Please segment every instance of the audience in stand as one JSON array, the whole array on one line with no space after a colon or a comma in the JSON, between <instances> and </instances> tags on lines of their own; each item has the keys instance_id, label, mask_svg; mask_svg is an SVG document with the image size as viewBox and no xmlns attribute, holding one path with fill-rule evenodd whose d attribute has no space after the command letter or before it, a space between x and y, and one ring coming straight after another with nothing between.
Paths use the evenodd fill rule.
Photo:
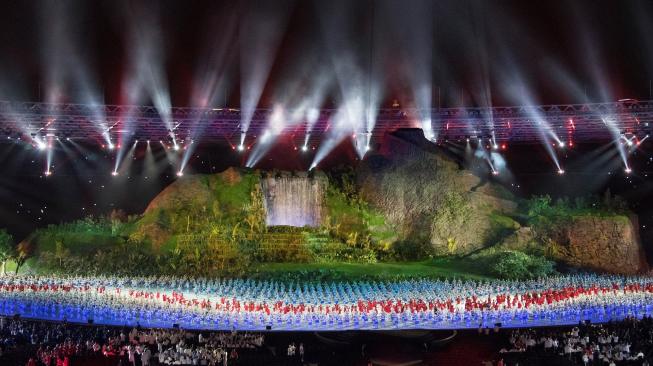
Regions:
<instances>
[{"instance_id":1,"label":"audience in stand","mask_svg":"<svg viewBox=\"0 0 653 366\"><path fill-rule=\"evenodd\" d=\"M505 365L599 365L603 366L642 365L648 365L653 354L653 318L646 316L641 319L631 317L619 322L610 322L602 324L589 324L582 323L572 328L529 328L517 329L510 331L506 346L500 350L501 357L506 361Z\"/></svg>"},{"instance_id":2,"label":"audience in stand","mask_svg":"<svg viewBox=\"0 0 653 366\"><path fill-rule=\"evenodd\" d=\"M44 365L49 366L70 366L94 363L79 361L87 358L113 360L121 361L122 365L149 366L153 364L166 365L225 365L232 364L238 360L240 352L247 351L255 352L263 347L265 337L259 333L235 332L212 332L196 333L179 329L146 329L134 328L130 330L112 327L77 325L70 324L20 320L8 320L3 317L0 323L0 350L7 350L22 346L31 346L32 354L27 362L28 366ZM77 360L71 365L71 359Z\"/></svg>"}]
</instances>

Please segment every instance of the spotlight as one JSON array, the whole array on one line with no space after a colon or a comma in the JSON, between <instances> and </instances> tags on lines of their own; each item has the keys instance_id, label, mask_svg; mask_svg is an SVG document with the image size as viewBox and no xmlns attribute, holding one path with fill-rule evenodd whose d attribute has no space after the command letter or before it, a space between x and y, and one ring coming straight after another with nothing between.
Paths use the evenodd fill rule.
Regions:
<instances>
[{"instance_id":1,"label":"spotlight","mask_svg":"<svg viewBox=\"0 0 653 366\"><path fill-rule=\"evenodd\" d=\"M52 175L52 172L48 170L49 171L45 171L44 174L47 178L48 177Z\"/></svg>"},{"instance_id":2,"label":"spotlight","mask_svg":"<svg viewBox=\"0 0 653 366\"><path fill-rule=\"evenodd\" d=\"M302 151L304 152L308 151L308 147L305 145L304 144L301 148Z\"/></svg>"},{"instance_id":3,"label":"spotlight","mask_svg":"<svg viewBox=\"0 0 653 366\"><path fill-rule=\"evenodd\" d=\"M181 171L180 171L175 174L179 177L180 177L184 175L185 174Z\"/></svg>"},{"instance_id":4,"label":"spotlight","mask_svg":"<svg viewBox=\"0 0 653 366\"><path fill-rule=\"evenodd\" d=\"M37 148L40 150L44 150L46 149L47 145L41 142L38 142L37 144Z\"/></svg>"},{"instance_id":5,"label":"spotlight","mask_svg":"<svg viewBox=\"0 0 653 366\"><path fill-rule=\"evenodd\" d=\"M365 150L365 151L369 151L371 149L369 145L366 145Z\"/></svg>"},{"instance_id":6,"label":"spotlight","mask_svg":"<svg viewBox=\"0 0 653 366\"><path fill-rule=\"evenodd\" d=\"M176 152L177 151L180 149L179 145L175 144L173 148Z\"/></svg>"},{"instance_id":7,"label":"spotlight","mask_svg":"<svg viewBox=\"0 0 653 366\"><path fill-rule=\"evenodd\" d=\"M119 175L117 171L114 171L110 174L113 176L118 176Z\"/></svg>"},{"instance_id":8,"label":"spotlight","mask_svg":"<svg viewBox=\"0 0 653 366\"><path fill-rule=\"evenodd\" d=\"M558 169L557 173L560 175L562 175L566 172L561 168L559 169Z\"/></svg>"},{"instance_id":9,"label":"spotlight","mask_svg":"<svg viewBox=\"0 0 653 366\"><path fill-rule=\"evenodd\" d=\"M240 151L244 151L245 148L243 144L239 144L237 148L239 152Z\"/></svg>"},{"instance_id":10,"label":"spotlight","mask_svg":"<svg viewBox=\"0 0 653 366\"><path fill-rule=\"evenodd\" d=\"M561 141L560 143L559 141L559 147L561 148L565 148L565 143Z\"/></svg>"},{"instance_id":11,"label":"spotlight","mask_svg":"<svg viewBox=\"0 0 653 366\"><path fill-rule=\"evenodd\" d=\"M632 171L633 170L629 167L626 167L624 171L626 174L630 174Z\"/></svg>"},{"instance_id":12,"label":"spotlight","mask_svg":"<svg viewBox=\"0 0 653 366\"><path fill-rule=\"evenodd\" d=\"M493 169L492 174L496 176L499 175L499 171L495 170L494 171Z\"/></svg>"},{"instance_id":13,"label":"spotlight","mask_svg":"<svg viewBox=\"0 0 653 366\"><path fill-rule=\"evenodd\" d=\"M109 150L113 150L115 149L115 145L110 143L108 146Z\"/></svg>"},{"instance_id":14,"label":"spotlight","mask_svg":"<svg viewBox=\"0 0 653 366\"><path fill-rule=\"evenodd\" d=\"M497 150L499 147L497 144L493 144L492 148L493 146L493 149Z\"/></svg>"}]
</instances>

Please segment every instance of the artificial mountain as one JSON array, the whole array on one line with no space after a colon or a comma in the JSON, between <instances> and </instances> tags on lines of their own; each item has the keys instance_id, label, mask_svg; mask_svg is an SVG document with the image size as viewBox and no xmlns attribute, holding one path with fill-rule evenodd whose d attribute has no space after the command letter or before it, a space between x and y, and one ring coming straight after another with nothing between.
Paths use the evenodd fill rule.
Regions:
<instances>
[{"instance_id":1,"label":"artificial mountain","mask_svg":"<svg viewBox=\"0 0 653 366\"><path fill-rule=\"evenodd\" d=\"M465 168L456 159L424 138L420 130L407 129L387 135L377 151L364 159L355 169L336 170L328 172L265 172L236 168L212 175L190 175L177 180L152 200L143 214L128 220L113 219L90 234L74 225L66 224L39 230L27 240L34 248L33 268L51 268L71 254L94 260L104 256L121 256L111 247L135 245L141 249L143 264L155 257L160 266L174 272L181 269L207 275L238 268L243 275L254 262L396 262L422 260L437 257L463 258L472 262L507 251L543 256L572 267L615 273L640 273L649 269L639 240L635 217L626 211L575 209L562 210L562 205L543 200L537 208L529 208L505 188Z\"/></svg>"}]
</instances>

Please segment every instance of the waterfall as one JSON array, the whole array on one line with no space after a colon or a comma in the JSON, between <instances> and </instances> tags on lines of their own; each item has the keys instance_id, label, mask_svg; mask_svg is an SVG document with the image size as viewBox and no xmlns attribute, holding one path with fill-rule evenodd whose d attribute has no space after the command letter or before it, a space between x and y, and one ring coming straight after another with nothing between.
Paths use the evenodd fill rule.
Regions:
<instances>
[{"instance_id":1,"label":"waterfall","mask_svg":"<svg viewBox=\"0 0 653 366\"><path fill-rule=\"evenodd\" d=\"M324 194L327 182L324 177L311 178L304 174L295 177L287 173L277 177L269 176L261 179L261 185L264 197L264 204L266 212L266 225L271 226L293 226L298 227L309 226L318 227L321 223Z\"/></svg>"}]
</instances>

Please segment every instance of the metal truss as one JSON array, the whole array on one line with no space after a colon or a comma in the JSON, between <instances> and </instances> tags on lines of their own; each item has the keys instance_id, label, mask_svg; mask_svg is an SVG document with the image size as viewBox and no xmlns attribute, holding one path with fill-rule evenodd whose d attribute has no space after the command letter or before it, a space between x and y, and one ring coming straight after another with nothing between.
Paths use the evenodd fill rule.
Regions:
<instances>
[{"instance_id":1,"label":"metal truss","mask_svg":"<svg viewBox=\"0 0 653 366\"><path fill-rule=\"evenodd\" d=\"M354 133L371 133L372 142L397 129L421 127L420 116L431 116L434 134L438 139L495 138L497 142L533 143L543 141L543 136L557 135L562 141L587 142L608 141L620 134L642 136L650 133L653 122L653 101L632 101L610 103L550 105L480 108L444 108L427 111L412 109L380 109L373 131L350 131ZM231 108L172 108L168 125L153 106L57 104L0 101L0 134L11 137L32 138L44 138L51 136L102 142L108 136L114 141L134 139L168 140L172 132L177 140L193 139L203 142L223 142L238 143L242 129L240 110ZM323 109L310 131L309 143L317 144L329 133L331 116L337 111L332 109ZM247 142L252 141L263 134L268 126L269 109L257 109L254 113L247 132ZM308 129L306 121L285 128L282 134L303 144ZM366 125L352 120L352 126Z\"/></svg>"}]
</instances>

